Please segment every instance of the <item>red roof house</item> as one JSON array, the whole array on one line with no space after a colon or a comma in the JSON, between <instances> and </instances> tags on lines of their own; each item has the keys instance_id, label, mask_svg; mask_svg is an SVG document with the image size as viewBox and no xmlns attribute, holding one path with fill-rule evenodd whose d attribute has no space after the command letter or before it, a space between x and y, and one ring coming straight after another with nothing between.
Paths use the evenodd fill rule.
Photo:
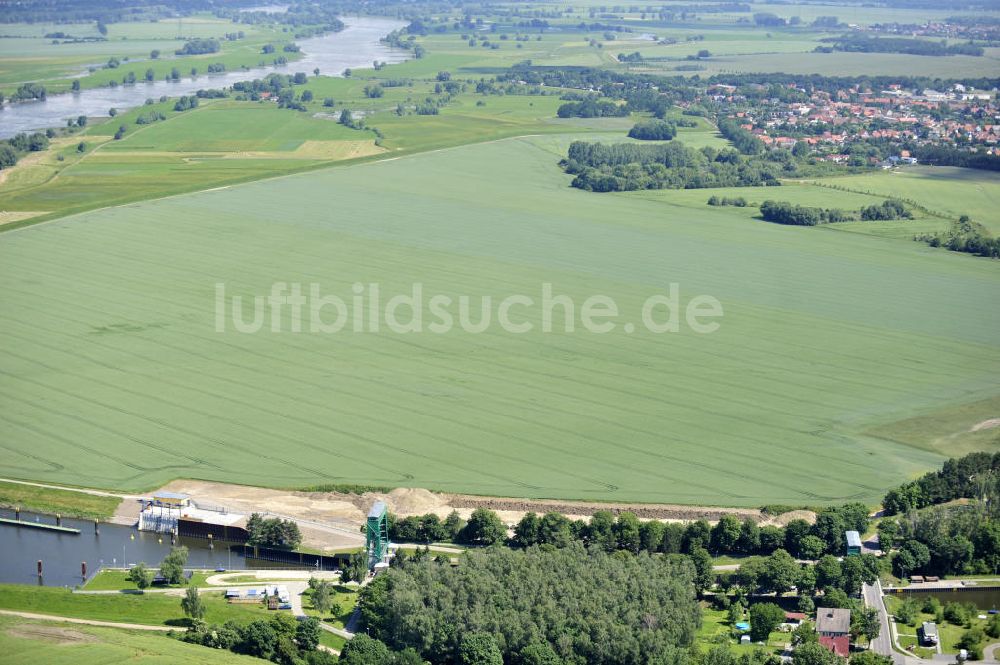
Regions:
<instances>
[{"instance_id":1,"label":"red roof house","mask_svg":"<svg viewBox=\"0 0 1000 665\"><path fill-rule=\"evenodd\" d=\"M849 657L849 636L843 636L834 637L824 636L819 636L819 643L828 649L836 655L845 658Z\"/></svg>"}]
</instances>

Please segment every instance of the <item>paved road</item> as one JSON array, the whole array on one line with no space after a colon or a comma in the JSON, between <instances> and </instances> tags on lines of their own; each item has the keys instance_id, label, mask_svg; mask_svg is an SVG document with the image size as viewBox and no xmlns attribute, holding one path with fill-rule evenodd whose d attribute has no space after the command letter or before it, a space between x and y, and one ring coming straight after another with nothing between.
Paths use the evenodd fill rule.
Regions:
<instances>
[{"instance_id":1,"label":"paved road","mask_svg":"<svg viewBox=\"0 0 1000 665\"><path fill-rule=\"evenodd\" d=\"M862 588L862 594L866 607L875 608L879 614L880 630L878 638L872 641L870 649L879 654L892 657L896 665L907 665L908 657L894 651L888 613L882 600L882 593L880 581L876 581L874 585L864 584Z\"/></svg>"},{"instance_id":2,"label":"paved road","mask_svg":"<svg viewBox=\"0 0 1000 665\"><path fill-rule=\"evenodd\" d=\"M124 623L95 620L74 618L43 614L5 610L0 610L0 614L38 620L54 621L61 622L106 627L134 630L140 630L166 632L177 629L172 627L129 623Z\"/></svg>"}]
</instances>

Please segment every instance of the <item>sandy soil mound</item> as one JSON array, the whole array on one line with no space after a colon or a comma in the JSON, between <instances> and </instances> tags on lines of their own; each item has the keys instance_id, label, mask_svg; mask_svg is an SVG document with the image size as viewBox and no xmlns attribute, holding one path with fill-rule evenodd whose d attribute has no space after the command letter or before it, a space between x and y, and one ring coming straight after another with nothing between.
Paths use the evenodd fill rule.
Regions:
<instances>
[{"instance_id":1,"label":"sandy soil mound","mask_svg":"<svg viewBox=\"0 0 1000 665\"><path fill-rule=\"evenodd\" d=\"M801 519L806 521L811 524L814 524L816 520L816 513L806 510L795 510L784 513L773 518L769 523L779 526L785 526L790 522L797 519Z\"/></svg>"}]
</instances>

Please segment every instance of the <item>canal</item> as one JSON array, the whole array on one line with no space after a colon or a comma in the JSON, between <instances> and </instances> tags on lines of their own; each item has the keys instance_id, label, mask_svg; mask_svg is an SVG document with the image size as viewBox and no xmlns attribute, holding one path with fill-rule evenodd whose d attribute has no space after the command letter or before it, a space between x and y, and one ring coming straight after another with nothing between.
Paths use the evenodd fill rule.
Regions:
<instances>
[{"instance_id":1,"label":"canal","mask_svg":"<svg viewBox=\"0 0 1000 665\"><path fill-rule=\"evenodd\" d=\"M74 586L82 583L81 563L86 562L89 576L95 574L102 566L113 567L129 566L142 561L153 567L157 567L172 547L169 535L138 531L133 528L101 522L99 526L99 535L95 534L93 521L63 518L62 526L80 529L81 533L77 535L4 524L0 524L0 583L38 584L48 586ZM217 568L242 569L247 566L239 548L231 553L226 543L215 543L214 549L210 549L206 540L181 537L177 543L190 548L188 567L213 569ZM22 520L55 524L55 516L23 512L19 515ZM13 519L14 511L0 509L0 517ZM36 569L38 559L43 561L43 576L39 578Z\"/></svg>"},{"instance_id":2,"label":"canal","mask_svg":"<svg viewBox=\"0 0 1000 665\"><path fill-rule=\"evenodd\" d=\"M976 584L953 589L931 589L907 588L899 591L896 595L901 598L910 597L920 601L929 597L936 597L943 605L950 602L973 603L978 609L986 611L1000 609L1000 581L985 583Z\"/></svg>"},{"instance_id":3,"label":"canal","mask_svg":"<svg viewBox=\"0 0 1000 665\"><path fill-rule=\"evenodd\" d=\"M171 97L192 94L201 89L228 87L239 81L261 78L275 71L286 73L303 72L311 74L317 68L324 75L340 76L346 68L371 67L375 60L392 64L407 60L409 51L388 46L379 41L387 34L405 25L402 21L371 17L344 17L345 29L339 32L297 41L304 55L302 59L283 66L269 66L182 78L175 81L160 80L113 88L93 88L74 93L51 95L44 101L10 103L0 106L0 138L8 138L20 132L65 126L66 120L83 115L91 117L106 116L112 107L120 111L143 105L146 99L166 95Z\"/></svg>"}]
</instances>

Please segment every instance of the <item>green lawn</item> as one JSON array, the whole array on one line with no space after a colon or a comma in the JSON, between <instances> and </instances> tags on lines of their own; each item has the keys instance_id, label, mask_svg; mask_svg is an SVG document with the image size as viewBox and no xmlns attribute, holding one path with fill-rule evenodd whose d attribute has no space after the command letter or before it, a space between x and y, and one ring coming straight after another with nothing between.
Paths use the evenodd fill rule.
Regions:
<instances>
[{"instance_id":1,"label":"green lawn","mask_svg":"<svg viewBox=\"0 0 1000 665\"><path fill-rule=\"evenodd\" d=\"M34 621L10 617L0 617L0 648L5 665L36 665L41 662L50 665L202 665L207 662L217 665L250 665L262 663L259 659L184 643L174 638L151 632L129 631L44 621Z\"/></svg>"},{"instance_id":2,"label":"green lawn","mask_svg":"<svg viewBox=\"0 0 1000 665\"><path fill-rule=\"evenodd\" d=\"M107 497L0 481L0 506L8 508L19 507L26 511L63 515L69 517L106 519L113 515L121 500L114 497Z\"/></svg>"},{"instance_id":3,"label":"green lawn","mask_svg":"<svg viewBox=\"0 0 1000 665\"><path fill-rule=\"evenodd\" d=\"M0 608L67 617L155 625L186 626L186 620L180 606L180 596L159 593L83 594L60 588L5 584L0 584ZM222 623L228 620L247 621L267 615L267 609L262 605L229 604L225 600L221 591L203 594L206 610L205 620L210 623Z\"/></svg>"},{"instance_id":4,"label":"green lawn","mask_svg":"<svg viewBox=\"0 0 1000 665\"><path fill-rule=\"evenodd\" d=\"M670 196L586 193L571 188L556 163L570 137L547 136L476 145L105 210L0 235L0 269L6 285L0 332L9 343L0 352L0 393L11 407L0 414L0 437L18 443L5 462L9 474L99 486L150 487L180 475L282 487L341 482L412 486L484 494L745 505L833 503L853 498L874 503L888 487L941 463L932 450L868 435L869 428L999 394L1000 356L995 332L1000 278L993 263L904 241L816 228L781 227ZM277 281L321 284L321 292L351 298L351 284L378 282L385 299L421 282L425 294L541 297L542 282L581 303L592 294L613 295L625 321L638 321L643 300L677 282L684 302L698 294L711 294L725 306L721 329L715 334L627 332L540 333L540 309L514 308L511 318L536 323L532 333L365 333L215 333L215 284L225 282L229 294L267 294Z\"/></svg>"},{"instance_id":5,"label":"green lawn","mask_svg":"<svg viewBox=\"0 0 1000 665\"><path fill-rule=\"evenodd\" d=\"M325 622L338 627L343 628L346 622L352 614L358 598L358 588L344 585L335 585L334 607L339 609L324 614L315 609L312 604L311 591L307 589L303 596L303 608L307 615L318 617Z\"/></svg>"},{"instance_id":6,"label":"green lawn","mask_svg":"<svg viewBox=\"0 0 1000 665\"><path fill-rule=\"evenodd\" d=\"M345 638L325 630L322 630L320 634L320 644L339 651L342 650L347 641Z\"/></svg>"},{"instance_id":7,"label":"green lawn","mask_svg":"<svg viewBox=\"0 0 1000 665\"><path fill-rule=\"evenodd\" d=\"M135 583L127 580L127 571L102 569L88 580L83 588L87 590L137 590ZM195 571L189 582L177 585L167 585L171 588L184 588L190 585L199 586L207 586L206 581L210 573L206 571Z\"/></svg>"},{"instance_id":8,"label":"green lawn","mask_svg":"<svg viewBox=\"0 0 1000 665\"><path fill-rule=\"evenodd\" d=\"M937 623L942 654L957 654L959 650L957 644L967 630L966 626L955 625L947 621L942 621ZM935 621L934 615L923 612L919 612L912 626L895 622L897 633L900 637L900 644L905 647L917 644L918 629L924 621ZM900 598L893 596L885 596L886 609L891 613L902 602ZM917 647L917 653L924 657L930 657L936 650ZM988 621L976 618L972 618L971 626L979 626L985 630ZM981 647L997 641L987 636Z\"/></svg>"}]
</instances>

